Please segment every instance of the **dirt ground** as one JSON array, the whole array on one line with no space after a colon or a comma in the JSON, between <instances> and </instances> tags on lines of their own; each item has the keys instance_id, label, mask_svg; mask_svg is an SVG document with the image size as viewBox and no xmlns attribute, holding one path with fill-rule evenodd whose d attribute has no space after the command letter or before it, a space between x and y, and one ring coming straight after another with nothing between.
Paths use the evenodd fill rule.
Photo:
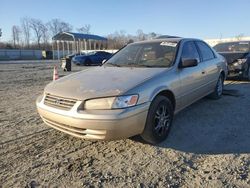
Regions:
<instances>
[{"instance_id":1,"label":"dirt ground","mask_svg":"<svg viewBox=\"0 0 250 188\"><path fill-rule=\"evenodd\" d=\"M54 63L37 62L26 64L0 64L0 183L0 187L250 187L250 82L227 81L225 94L221 99L216 101L205 98L197 102L175 116L173 127L167 140L156 146L146 144L135 138L108 142L100 141L91 141L81 140L52 129L45 125L37 113L35 105L36 97L41 94L45 85L51 81ZM76 72L79 68L72 67ZM65 74L61 70L59 74Z\"/></svg>"}]
</instances>

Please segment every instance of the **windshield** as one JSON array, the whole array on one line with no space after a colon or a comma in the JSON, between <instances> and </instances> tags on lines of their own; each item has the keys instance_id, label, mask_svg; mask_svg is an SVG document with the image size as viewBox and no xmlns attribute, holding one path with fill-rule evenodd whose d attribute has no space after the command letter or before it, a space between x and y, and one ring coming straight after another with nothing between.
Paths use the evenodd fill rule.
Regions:
<instances>
[{"instance_id":1,"label":"windshield","mask_svg":"<svg viewBox=\"0 0 250 188\"><path fill-rule=\"evenodd\" d=\"M105 65L116 66L123 66L144 67L170 67L175 59L176 50L177 46L177 42L172 42L166 41L164 42L153 42L145 43L131 44L127 46L121 50L105 63Z\"/></svg>"},{"instance_id":2,"label":"windshield","mask_svg":"<svg viewBox=\"0 0 250 188\"><path fill-rule=\"evenodd\" d=\"M97 53L96 51L94 51L86 53L86 55L93 55Z\"/></svg>"},{"instance_id":3,"label":"windshield","mask_svg":"<svg viewBox=\"0 0 250 188\"><path fill-rule=\"evenodd\" d=\"M213 47L217 52L249 52L249 42L231 42L229 43L224 43L218 44Z\"/></svg>"}]
</instances>

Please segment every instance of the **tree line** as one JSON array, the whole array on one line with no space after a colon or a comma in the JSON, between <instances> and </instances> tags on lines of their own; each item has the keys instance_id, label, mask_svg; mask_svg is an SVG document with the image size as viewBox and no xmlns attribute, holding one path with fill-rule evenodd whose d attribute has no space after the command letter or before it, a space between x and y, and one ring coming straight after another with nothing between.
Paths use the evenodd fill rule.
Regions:
<instances>
[{"instance_id":1,"label":"tree line","mask_svg":"<svg viewBox=\"0 0 250 188\"><path fill-rule=\"evenodd\" d=\"M0 48L15 49L32 49L51 50L51 40L53 36L60 32L73 32L73 27L71 24L64 21L56 18L51 20L46 23L39 19L33 18L25 17L20 20L20 25L13 25L11 29L11 40L7 42L0 42ZM144 40L156 37L158 34L151 32L147 34L142 31L144 30L138 29L135 35L127 34L125 30L116 31L113 33L107 35L108 41L108 49L118 49L131 42L136 41ZM86 24L81 27L75 30L80 33L90 34L91 28L91 24ZM1 27L0 32L2 35Z\"/></svg>"},{"instance_id":2,"label":"tree line","mask_svg":"<svg viewBox=\"0 0 250 188\"><path fill-rule=\"evenodd\" d=\"M47 50L51 49L51 38L55 35L60 32L69 32L73 31L73 26L70 24L66 22L59 19L53 19L46 23L39 19L25 17L20 20L20 25L13 25L11 29L11 40L7 42L0 42L0 48L19 49L40 49ZM90 28L91 28L89 24L87 24L79 28L77 28L77 31L83 33L90 33Z\"/></svg>"}]
</instances>

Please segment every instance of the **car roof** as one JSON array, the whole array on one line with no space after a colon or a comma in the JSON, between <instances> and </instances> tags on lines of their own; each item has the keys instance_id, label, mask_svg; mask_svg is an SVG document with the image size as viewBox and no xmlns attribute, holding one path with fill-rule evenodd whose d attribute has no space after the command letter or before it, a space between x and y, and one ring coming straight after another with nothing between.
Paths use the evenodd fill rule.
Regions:
<instances>
[{"instance_id":1,"label":"car roof","mask_svg":"<svg viewBox=\"0 0 250 188\"><path fill-rule=\"evenodd\" d=\"M182 38L178 36L165 35L161 35L156 37L155 38L155 39L159 39L170 38Z\"/></svg>"},{"instance_id":2,"label":"car roof","mask_svg":"<svg viewBox=\"0 0 250 188\"><path fill-rule=\"evenodd\" d=\"M192 38L183 38L177 37L179 38L164 38L156 39L141 41L135 42L128 45L139 44L149 43L162 42L175 42L177 43L184 40L187 41L189 40L194 41L201 41L203 40Z\"/></svg>"}]
</instances>

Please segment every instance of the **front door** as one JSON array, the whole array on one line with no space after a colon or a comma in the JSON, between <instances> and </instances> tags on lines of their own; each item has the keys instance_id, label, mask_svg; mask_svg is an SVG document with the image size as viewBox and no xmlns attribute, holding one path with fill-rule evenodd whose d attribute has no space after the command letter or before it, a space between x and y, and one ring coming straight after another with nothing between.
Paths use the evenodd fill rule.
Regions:
<instances>
[{"instance_id":1,"label":"front door","mask_svg":"<svg viewBox=\"0 0 250 188\"><path fill-rule=\"evenodd\" d=\"M205 73L206 75L205 67L206 69L205 64L201 62L199 54L195 44L191 41L188 41L183 44L183 46L181 54L181 59L197 59L198 61L198 65L193 67L182 68L178 69L181 86L181 103L183 108L187 106L203 96L204 94L203 86L206 84Z\"/></svg>"}]
</instances>

